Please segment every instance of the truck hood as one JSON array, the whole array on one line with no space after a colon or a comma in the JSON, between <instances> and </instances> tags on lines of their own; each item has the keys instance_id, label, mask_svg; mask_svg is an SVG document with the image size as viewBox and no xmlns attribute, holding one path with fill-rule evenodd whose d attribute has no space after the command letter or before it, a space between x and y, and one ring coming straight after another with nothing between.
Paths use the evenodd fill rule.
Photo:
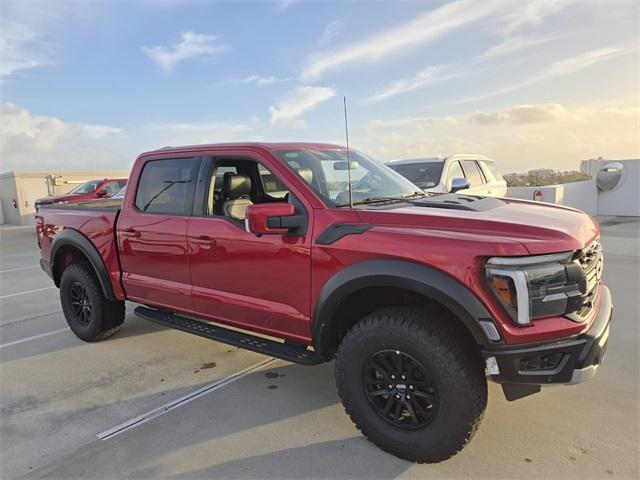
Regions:
<instances>
[{"instance_id":1,"label":"truck hood","mask_svg":"<svg viewBox=\"0 0 640 480\"><path fill-rule=\"evenodd\" d=\"M363 222L379 225L383 224L401 226L412 229L428 229L446 231L454 238L457 234L469 234L495 236L497 240L518 241L531 254L543 254L582 249L593 241L599 234L599 228L596 222L588 215L576 209L552 204L507 198L497 198L462 195L447 194L434 195L405 203L366 206L358 212Z\"/></svg>"}]
</instances>

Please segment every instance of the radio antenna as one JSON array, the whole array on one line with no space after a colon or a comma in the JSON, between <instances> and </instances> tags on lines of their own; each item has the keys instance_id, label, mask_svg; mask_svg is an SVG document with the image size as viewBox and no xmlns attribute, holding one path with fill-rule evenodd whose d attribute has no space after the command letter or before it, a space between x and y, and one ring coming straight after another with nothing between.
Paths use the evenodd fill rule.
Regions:
<instances>
[{"instance_id":1,"label":"radio antenna","mask_svg":"<svg viewBox=\"0 0 640 480\"><path fill-rule=\"evenodd\" d=\"M349 205L350 209L353 209L352 186L351 181L351 164L350 157L349 140L348 129L347 106L347 101L346 96L343 96L344 112L345 131L346 143L347 166L348 176L348 185Z\"/></svg>"}]
</instances>

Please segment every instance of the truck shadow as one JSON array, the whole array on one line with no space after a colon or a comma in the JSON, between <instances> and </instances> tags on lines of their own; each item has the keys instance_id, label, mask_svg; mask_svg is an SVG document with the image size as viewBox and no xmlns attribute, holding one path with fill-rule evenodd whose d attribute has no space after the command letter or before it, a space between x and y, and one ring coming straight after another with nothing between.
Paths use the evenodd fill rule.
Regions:
<instances>
[{"instance_id":1,"label":"truck shadow","mask_svg":"<svg viewBox=\"0 0 640 480\"><path fill-rule=\"evenodd\" d=\"M345 478L363 478L394 477L413 464L382 452L358 435L339 403L333 377L333 364L305 367L277 362L234 383L203 396L168 413L105 441L96 441L66 459L32 473L37 478L156 478L178 473L185 478L312 478L327 477L327 465L322 462L326 456L342 458L340 464L333 465L334 476ZM317 432L328 423L332 425L331 437L342 439L317 442ZM371 453L385 461L373 465L355 459ZM239 460L225 461L248 451L256 454ZM112 412L119 408L117 403L99 408L107 408ZM288 437L285 432L292 429L297 433L294 437ZM193 470L179 473L182 465ZM264 453L276 446L277 451Z\"/></svg>"}]
</instances>

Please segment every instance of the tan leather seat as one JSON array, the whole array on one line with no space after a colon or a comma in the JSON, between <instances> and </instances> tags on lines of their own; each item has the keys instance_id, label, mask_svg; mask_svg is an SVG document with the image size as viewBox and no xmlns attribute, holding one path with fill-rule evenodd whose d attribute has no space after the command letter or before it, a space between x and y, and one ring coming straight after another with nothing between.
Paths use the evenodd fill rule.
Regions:
<instances>
[{"instance_id":1,"label":"tan leather seat","mask_svg":"<svg viewBox=\"0 0 640 480\"><path fill-rule=\"evenodd\" d=\"M249 177L245 175L237 174L230 172L226 172L223 177L222 192L221 191L222 200L221 213L226 216L235 220L244 221L246 217L246 211L249 205L253 205L250 197L251 185L251 181Z\"/></svg>"}]
</instances>

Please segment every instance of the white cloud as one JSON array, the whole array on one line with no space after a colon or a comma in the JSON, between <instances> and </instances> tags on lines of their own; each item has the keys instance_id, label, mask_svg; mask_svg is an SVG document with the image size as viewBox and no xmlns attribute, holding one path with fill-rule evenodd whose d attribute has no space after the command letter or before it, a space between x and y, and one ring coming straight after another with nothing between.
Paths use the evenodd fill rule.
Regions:
<instances>
[{"instance_id":1,"label":"white cloud","mask_svg":"<svg viewBox=\"0 0 640 480\"><path fill-rule=\"evenodd\" d=\"M328 23L324 28L319 38L315 44L320 45L328 43L338 36L343 28L343 22L340 20L335 20Z\"/></svg>"},{"instance_id":2,"label":"white cloud","mask_svg":"<svg viewBox=\"0 0 640 480\"><path fill-rule=\"evenodd\" d=\"M277 105L270 106L271 122L287 122L292 120L321 103L335 96L336 92L333 88L328 87L300 86L289 92Z\"/></svg>"},{"instance_id":3,"label":"white cloud","mask_svg":"<svg viewBox=\"0 0 640 480\"><path fill-rule=\"evenodd\" d=\"M508 10L502 17L500 21L500 30L505 34L510 34L515 31L519 31L527 27L539 25L546 17L553 15L570 6L571 4L576 2L576 0L536 0L532 1L519 1L514 4L515 8Z\"/></svg>"},{"instance_id":4,"label":"white cloud","mask_svg":"<svg viewBox=\"0 0 640 480\"><path fill-rule=\"evenodd\" d=\"M19 71L37 67L51 63L52 56L46 52L51 49L42 41L41 35L30 26L10 21L4 21L2 27L2 32L0 35L0 76L6 76L11 75Z\"/></svg>"},{"instance_id":5,"label":"white cloud","mask_svg":"<svg viewBox=\"0 0 640 480\"><path fill-rule=\"evenodd\" d=\"M563 75L572 73L600 62L615 58L627 53L632 53L622 46L615 46L588 51L578 55L552 63L547 76Z\"/></svg>"},{"instance_id":6,"label":"white cloud","mask_svg":"<svg viewBox=\"0 0 640 480\"><path fill-rule=\"evenodd\" d=\"M3 169L26 169L61 163L67 168L99 165L108 166L107 158L112 158L109 154L110 149L109 144L123 133L120 128L97 124L64 122L55 117L32 115L28 110L11 103L0 104L0 151L3 161Z\"/></svg>"},{"instance_id":7,"label":"white cloud","mask_svg":"<svg viewBox=\"0 0 640 480\"><path fill-rule=\"evenodd\" d=\"M289 78L281 78L273 76L250 75L242 78L231 78L222 80L217 84L254 84L259 87L284 82L289 80Z\"/></svg>"},{"instance_id":8,"label":"white cloud","mask_svg":"<svg viewBox=\"0 0 640 480\"><path fill-rule=\"evenodd\" d=\"M551 37L515 37L509 38L487 50L479 56L465 61L444 65L429 66L419 71L414 75L393 81L379 89L366 100L374 103L416 90L421 89L459 77L471 75L488 62L497 58L529 48L533 46L560 38L559 36Z\"/></svg>"},{"instance_id":9,"label":"white cloud","mask_svg":"<svg viewBox=\"0 0 640 480\"><path fill-rule=\"evenodd\" d=\"M352 135L354 145L383 160L456 153L475 153L488 155L498 161L503 172L521 171L528 168L548 166L561 169L578 169L579 160L603 155L612 158L638 158L640 141L640 130L637 125L640 114L640 98L635 94L605 103L573 106L557 104L530 104L513 106L498 112L477 112L455 116L431 117L413 117L372 121L361 130Z\"/></svg>"},{"instance_id":10,"label":"white cloud","mask_svg":"<svg viewBox=\"0 0 640 480\"><path fill-rule=\"evenodd\" d=\"M452 104L457 104L470 102L489 98L519 90L539 82L560 76L568 75L589 67L598 63L604 62L621 56L630 54L638 51L638 46L634 45L627 46L621 45L622 46L609 47L588 51L553 63L536 74L531 75L519 82L514 82L509 85L477 95L450 102Z\"/></svg>"},{"instance_id":11,"label":"white cloud","mask_svg":"<svg viewBox=\"0 0 640 480\"><path fill-rule=\"evenodd\" d=\"M454 72L452 68L444 65L437 65L428 67L418 72L413 76L397 80L390 83L380 89L371 96L367 98L367 102L377 102L385 100L398 95L424 88L463 75L463 71Z\"/></svg>"},{"instance_id":12,"label":"white cloud","mask_svg":"<svg viewBox=\"0 0 640 480\"><path fill-rule=\"evenodd\" d=\"M6 1L2 3L0 14L0 76L10 76L23 71L54 63L58 52L58 47L53 37L52 31L58 28L63 24L81 20L86 23L95 15L97 9L78 2L63 3L57 2L44 2Z\"/></svg>"},{"instance_id":13,"label":"white cloud","mask_svg":"<svg viewBox=\"0 0 640 480\"><path fill-rule=\"evenodd\" d=\"M444 36L454 30L483 18L502 8L501 2L481 2L470 0L459 0L426 12L411 21L401 24L358 42L340 48L311 56L308 60L303 72L303 77L308 78L316 77L330 70L353 63L376 61L395 53L403 52L412 47L428 43Z\"/></svg>"},{"instance_id":14,"label":"white cloud","mask_svg":"<svg viewBox=\"0 0 640 480\"><path fill-rule=\"evenodd\" d=\"M181 35L181 41L170 46L141 47L141 50L154 62L167 72L173 71L177 64L185 60L197 57L207 56L211 56L229 51L231 47L228 45L218 43L218 37L214 35L199 34L192 32L183 32Z\"/></svg>"},{"instance_id":15,"label":"white cloud","mask_svg":"<svg viewBox=\"0 0 640 480\"><path fill-rule=\"evenodd\" d=\"M555 103L533 105L525 104L512 107L500 112L491 113L479 112L474 112L469 118L470 123L478 125L494 125L498 124L509 125L521 125L531 123L545 122L558 120L566 118L570 115L562 105Z\"/></svg>"},{"instance_id":16,"label":"white cloud","mask_svg":"<svg viewBox=\"0 0 640 480\"><path fill-rule=\"evenodd\" d=\"M477 61L484 61L519 51L541 44L564 37L556 35L557 36L539 37L531 37L519 36L509 37L503 40L501 43L497 44L490 48L479 57Z\"/></svg>"},{"instance_id":17,"label":"white cloud","mask_svg":"<svg viewBox=\"0 0 640 480\"><path fill-rule=\"evenodd\" d=\"M297 0L277 0L276 3L278 9L282 11L283 11L289 8L292 4L296 3Z\"/></svg>"}]
</instances>

